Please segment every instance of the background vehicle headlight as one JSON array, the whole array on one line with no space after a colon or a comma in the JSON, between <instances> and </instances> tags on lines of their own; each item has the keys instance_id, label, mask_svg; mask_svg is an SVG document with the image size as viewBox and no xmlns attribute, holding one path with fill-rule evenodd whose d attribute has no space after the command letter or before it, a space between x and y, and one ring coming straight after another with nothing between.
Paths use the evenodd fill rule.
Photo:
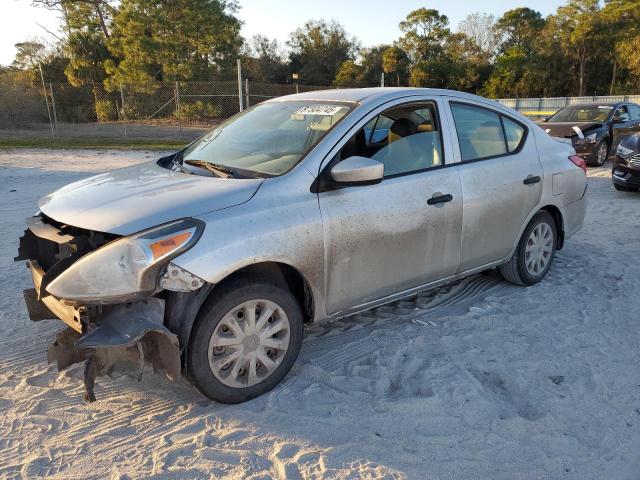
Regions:
<instances>
[{"instance_id":1,"label":"background vehicle headlight","mask_svg":"<svg viewBox=\"0 0 640 480\"><path fill-rule=\"evenodd\" d=\"M582 139L577 139L576 142L577 143L587 144L596 143L597 135L597 133L593 133L586 136Z\"/></svg>"},{"instance_id":2,"label":"background vehicle headlight","mask_svg":"<svg viewBox=\"0 0 640 480\"><path fill-rule=\"evenodd\" d=\"M623 158L627 158L634 154L634 150L633 150L622 145L618 145L616 153L619 156Z\"/></svg>"},{"instance_id":3,"label":"background vehicle headlight","mask_svg":"<svg viewBox=\"0 0 640 480\"><path fill-rule=\"evenodd\" d=\"M173 258L192 247L199 239L204 229L204 223L194 219L183 219L143 231L133 235L116 240L86 255L72 265L49 284L45 290L56 297L80 303L111 303L124 301L153 293L156 289L160 270Z\"/></svg>"}]
</instances>

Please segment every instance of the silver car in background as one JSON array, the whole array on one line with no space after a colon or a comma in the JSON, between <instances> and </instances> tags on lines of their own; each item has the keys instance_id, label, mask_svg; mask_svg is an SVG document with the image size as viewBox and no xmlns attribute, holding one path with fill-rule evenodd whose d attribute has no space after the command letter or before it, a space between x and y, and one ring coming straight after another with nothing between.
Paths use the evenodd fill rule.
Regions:
<instances>
[{"instance_id":1,"label":"silver car in background","mask_svg":"<svg viewBox=\"0 0 640 480\"><path fill-rule=\"evenodd\" d=\"M496 266L507 281L524 286L538 283L549 270L556 250L582 226L585 213L586 167L570 146L550 138L534 123L514 111L483 98L454 91L404 88L378 88L311 92L266 101L228 120L179 152L156 161L102 174L67 186L43 198L20 243L18 260L28 260L35 288L24 291L31 319L58 317L70 327L58 335L48 355L61 368L86 359L85 376L87 399L93 400L94 379L123 359L148 364L174 378L183 372L205 396L225 403L241 402L270 390L287 375L302 347L303 323L348 316Z\"/></svg>"}]
</instances>

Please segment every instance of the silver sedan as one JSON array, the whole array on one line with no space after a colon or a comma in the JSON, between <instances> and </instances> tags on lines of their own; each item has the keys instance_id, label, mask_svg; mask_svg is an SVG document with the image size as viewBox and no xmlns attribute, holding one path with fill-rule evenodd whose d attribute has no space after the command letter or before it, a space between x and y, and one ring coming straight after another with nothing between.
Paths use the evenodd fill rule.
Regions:
<instances>
[{"instance_id":1,"label":"silver sedan","mask_svg":"<svg viewBox=\"0 0 640 480\"><path fill-rule=\"evenodd\" d=\"M106 173L67 186L41 199L38 214L29 220L17 259L29 261L35 288L25 292L32 320L55 315L70 327L59 334L49 356L62 368L84 359L88 400L93 400L93 378L109 370L117 358L149 363L175 377L182 371L207 397L224 402L241 402L270 390L288 374L301 348L304 322L348 316L484 270L498 268L507 281L524 286L541 281L550 269L556 251L582 226L585 213L586 167L570 146L552 139L526 117L484 98L448 90L378 88L313 92L270 100L234 116L179 152L150 163Z\"/></svg>"}]
</instances>

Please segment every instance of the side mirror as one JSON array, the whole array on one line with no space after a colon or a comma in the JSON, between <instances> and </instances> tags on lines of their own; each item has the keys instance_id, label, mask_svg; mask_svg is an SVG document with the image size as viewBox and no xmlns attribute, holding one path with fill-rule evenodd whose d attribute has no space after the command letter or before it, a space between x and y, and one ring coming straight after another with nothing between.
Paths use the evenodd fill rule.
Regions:
<instances>
[{"instance_id":1,"label":"side mirror","mask_svg":"<svg viewBox=\"0 0 640 480\"><path fill-rule=\"evenodd\" d=\"M384 164L378 161L366 157L356 156L352 156L336 164L331 170L331 176L334 182L341 184L349 184L353 185L362 184L372 184L380 182L383 178L384 174Z\"/></svg>"},{"instance_id":2,"label":"side mirror","mask_svg":"<svg viewBox=\"0 0 640 480\"><path fill-rule=\"evenodd\" d=\"M623 123L627 121L624 117L614 117L613 119L613 123L616 124Z\"/></svg>"}]
</instances>

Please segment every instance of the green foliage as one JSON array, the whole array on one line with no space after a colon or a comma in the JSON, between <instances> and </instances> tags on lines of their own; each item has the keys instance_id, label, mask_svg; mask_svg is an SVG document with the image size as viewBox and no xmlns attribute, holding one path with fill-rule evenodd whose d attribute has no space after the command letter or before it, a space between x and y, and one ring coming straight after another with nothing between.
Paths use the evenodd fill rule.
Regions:
<instances>
[{"instance_id":1,"label":"green foliage","mask_svg":"<svg viewBox=\"0 0 640 480\"><path fill-rule=\"evenodd\" d=\"M234 5L221 0L123 0L114 18L111 38L107 44L114 57L104 63L108 76L105 81L106 87L116 91L121 85L141 91L153 91L154 83L160 81L193 80L206 79L213 73L224 71L235 62L241 43L239 34L240 22L230 11Z\"/></svg>"},{"instance_id":2,"label":"green foliage","mask_svg":"<svg viewBox=\"0 0 640 480\"><path fill-rule=\"evenodd\" d=\"M290 68L293 73L299 73L301 82L312 85L328 85L333 82L342 64L349 60L354 60L358 47L357 41L353 37L349 36L342 26L336 22L328 22L321 20L307 22L304 27L296 30L292 33L287 43L290 49L289 59L290 63Z\"/></svg>"},{"instance_id":3,"label":"green foliage","mask_svg":"<svg viewBox=\"0 0 640 480\"><path fill-rule=\"evenodd\" d=\"M0 75L21 72L19 80L24 86L9 82L8 92L41 90L40 66L48 83L68 80L76 89L61 90L58 117L110 120L118 116L114 100L98 95L103 86L117 95L120 89L144 97L145 101L126 100L124 114L129 119L145 118L166 101L167 92L160 87L178 81L196 81L235 77L235 60L240 57L245 77L256 83L253 98L261 98L266 83L292 83L292 73L300 75L296 82L304 85L377 86L384 71L387 85L406 85L446 88L475 92L492 97L555 96L638 92L640 83L640 0L568 0L546 19L534 9L523 7L509 10L500 17L474 12L461 21L457 31L452 31L447 17L435 9L421 8L411 11L399 25L402 35L393 44L363 48L337 21L310 21L290 34L287 54L275 40L259 35L245 42L240 36L237 0L31 0L37 4L60 12L63 37L54 49L35 39L18 43L14 65L0 70ZM184 103L181 114L185 118L213 118L235 109L236 99L230 97L215 103L204 101ZM74 95L89 105L73 107ZM3 105L16 104L8 95L2 95Z\"/></svg>"},{"instance_id":4,"label":"green foliage","mask_svg":"<svg viewBox=\"0 0 640 480\"><path fill-rule=\"evenodd\" d=\"M397 46L391 46L383 51L382 67L385 74L395 77L395 82L396 86L406 85L407 81L407 78L410 62L409 58L405 51Z\"/></svg>"},{"instance_id":5,"label":"green foliage","mask_svg":"<svg viewBox=\"0 0 640 480\"><path fill-rule=\"evenodd\" d=\"M176 113L181 120L194 120L217 119L222 117L222 110L219 104L208 101L202 101L198 100L196 101L181 103L179 113Z\"/></svg>"},{"instance_id":6,"label":"green foliage","mask_svg":"<svg viewBox=\"0 0 640 480\"><path fill-rule=\"evenodd\" d=\"M118 113L116 105L110 100L96 100L95 104L96 114L98 121L101 122L113 121L118 119Z\"/></svg>"},{"instance_id":7,"label":"green foliage","mask_svg":"<svg viewBox=\"0 0 640 480\"><path fill-rule=\"evenodd\" d=\"M244 75L251 80L258 82L269 83L277 83L285 81L287 79L289 71L284 54L277 40L272 40L262 35L256 35L249 41L244 44L241 55Z\"/></svg>"}]
</instances>

